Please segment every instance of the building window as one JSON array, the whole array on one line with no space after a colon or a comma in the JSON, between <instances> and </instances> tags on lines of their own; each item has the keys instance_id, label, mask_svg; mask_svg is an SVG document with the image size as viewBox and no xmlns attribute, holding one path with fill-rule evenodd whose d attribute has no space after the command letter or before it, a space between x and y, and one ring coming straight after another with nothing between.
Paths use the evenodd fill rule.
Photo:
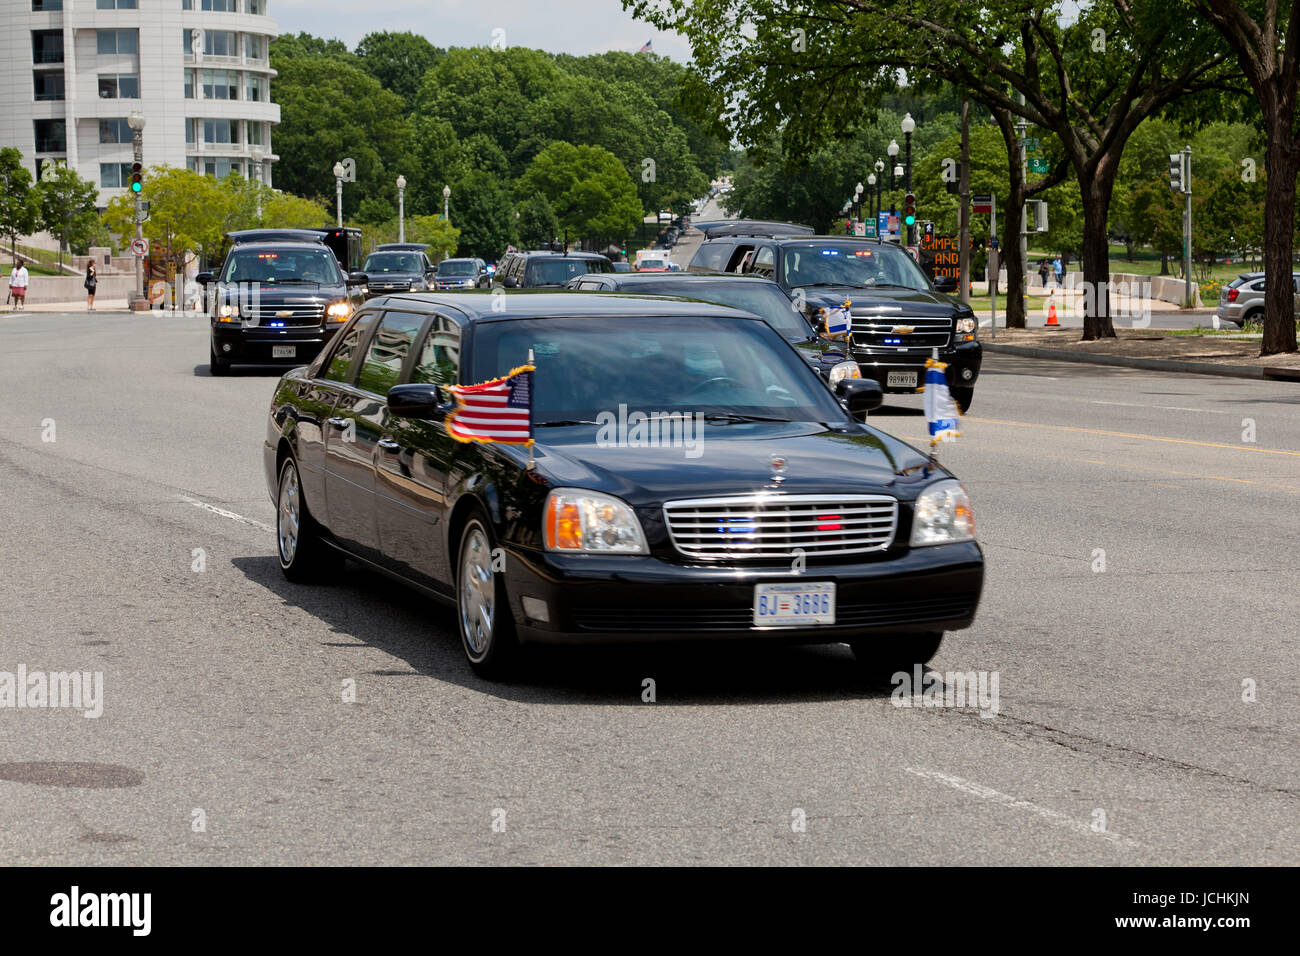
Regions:
<instances>
[{"instance_id":1,"label":"building window","mask_svg":"<svg viewBox=\"0 0 1300 956\"><path fill-rule=\"evenodd\" d=\"M201 0L201 8L204 11L219 12L237 12L237 7L236 0Z\"/></svg>"},{"instance_id":2,"label":"building window","mask_svg":"<svg viewBox=\"0 0 1300 956\"><path fill-rule=\"evenodd\" d=\"M206 119L204 123L204 142L210 144L239 144L239 121L227 119Z\"/></svg>"},{"instance_id":3,"label":"building window","mask_svg":"<svg viewBox=\"0 0 1300 956\"><path fill-rule=\"evenodd\" d=\"M96 9L137 9L137 0L96 0Z\"/></svg>"},{"instance_id":4,"label":"building window","mask_svg":"<svg viewBox=\"0 0 1300 956\"><path fill-rule=\"evenodd\" d=\"M138 52L138 31L133 29L113 30L102 30L97 30L97 53L102 55L107 54L134 54Z\"/></svg>"},{"instance_id":5,"label":"building window","mask_svg":"<svg viewBox=\"0 0 1300 956\"><path fill-rule=\"evenodd\" d=\"M133 142L133 133L125 118L99 119L99 143L104 144L110 144L129 143Z\"/></svg>"},{"instance_id":6,"label":"building window","mask_svg":"<svg viewBox=\"0 0 1300 956\"><path fill-rule=\"evenodd\" d=\"M63 5L62 0L32 0L32 9L34 12L53 11L59 11L63 9Z\"/></svg>"},{"instance_id":7,"label":"building window","mask_svg":"<svg viewBox=\"0 0 1300 956\"><path fill-rule=\"evenodd\" d=\"M206 175L224 178L231 174L242 175L240 161L236 159L222 158L204 160L204 171Z\"/></svg>"},{"instance_id":8,"label":"building window","mask_svg":"<svg viewBox=\"0 0 1300 956\"><path fill-rule=\"evenodd\" d=\"M33 62L37 64L56 63L64 63L63 48L63 37L62 30L37 30L32 32Z\"/></svg>"},{"instance_id":9,"label":"building window","mask_svg":"<svg viewBox=\"0 0 1300 956\"><path fill-rule=\"evenodd\" d=\"M261 146L265 145L263 125L261 122L249 121L247 124L248 140L248 144L254 146Z\"/></svg>"},{"instance_id":10,"label":"building window","mask_svg":"<svg viewBox=\"0 0 1300 956\"><path fill-rule=\"evenodd\" d=\"M182 0L182 10L189 11L193 10L193 0Z\"/></svg>"},{"instance_id":11,"label":"building window","mask_svg":"<svg viewBox=\"0 0 1300 956\"><path fill-rule=\"evenodd\" d=\"M120 188L129 185L132 173L132 163L100 163L100 188Z\"/></svg>"},{"instance_id":12,"label":"building window","mask_svg":"<svg viewBox=\"0 0 1300 956\"><path fill-rule=\"evenodd\" d=\"M211 56L238 56L237 34L230 31L219 31L207 30L204 35L204 54Z\"/></svg>"},{"instance_id":13,"label":"building window","mask_svg":"<svg viewBox=\"0 0 1300 956\"><path fill-rule=\"evenodd\" d=\"M98 89L100 98L139 99L139 79L138 74L101 74L98 78Z\"/></svg>"},{"instance_id":14,"label":"building window","mask_svg":"<svg viewBox=\"0 0 1300 956\"><path fill-rule=\"evenodd\" d=\"M187 117L185 120L185 141L187 145L191 145L195 144L195 121Z\"/></svg>"},{"instance_id":15,"label":"building window","mask_svg":"<svg viewBox=\"0 0 1300 956\"><path fill-rule=\"evenodd\" d=\"M265 37L253 34L244 34L244 54L246 59L260 61L265 60L267 56L266 49L266 42Z\"/></svg>"},{"instance_id":16,"label":"building window","mask_svg":"<svg viewBox=\"0 0 1300 956\"><path fill-rule=\"evenodd\" d=\"M253 15L264 16L266 12L266 4L265 0L247 0L246 9L246 14Z\"/></svg>"},{"instance_id":17,"label":"building window","mask_svg":"<svg viewBox=\"0 0 1300 956\"><path fill-rule=\"evenodd\" d=\"M61 70L42 70L33 72L35 100L40 101L65 100L65 73Z\"/></svg>"},{"instance_id":18,"label":"building window","mask_svg":"<svg viewBox=\"0 0 1300 956\"><path fill-rule=\"evenodd\" d=\"M267 91L267 82L264 77L250 74L247 79L246 95L246 99L255 102L266 102L269 98Z\"/></svg>"},{"instance_id":19,"label":"building window","mask_svg":"<svg viewBox=\"0 0 1300 956\"><path fill-rule=\"evenodd\" d=\"M202 70L203 98L209 99L238 100L238 75L235 71L217 70Z\"/></svg>"},{"instance_id":20,"label":"building window","mask_svg":"<svg viewBox=\"0 0 1300 956\"><path fill-rule=\"evenodd\" d=\"M39 119L34 121L35 145L35 153L66 153L66 121L61 119Z\"/></svg>"}]
</instances>

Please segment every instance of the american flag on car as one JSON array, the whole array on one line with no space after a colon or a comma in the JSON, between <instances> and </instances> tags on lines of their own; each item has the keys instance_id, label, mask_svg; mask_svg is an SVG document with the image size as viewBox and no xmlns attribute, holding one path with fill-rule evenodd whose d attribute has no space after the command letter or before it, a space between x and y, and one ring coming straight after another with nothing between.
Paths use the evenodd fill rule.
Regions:
<instances>
[{"instance_id":1,"label":"american flag on car","mask_svg":"<svg viewBox=\"0 0 1300 956\"><path fill-rule=\"evenodd\" d=\"M531 411L533 364L514 368L507 376L470 386L450 386L449 390L457 399L457 407L446 420L447 431L455 439L462 442L502 443L529 445L533 444Z\"/></svg>"}]
</instances>

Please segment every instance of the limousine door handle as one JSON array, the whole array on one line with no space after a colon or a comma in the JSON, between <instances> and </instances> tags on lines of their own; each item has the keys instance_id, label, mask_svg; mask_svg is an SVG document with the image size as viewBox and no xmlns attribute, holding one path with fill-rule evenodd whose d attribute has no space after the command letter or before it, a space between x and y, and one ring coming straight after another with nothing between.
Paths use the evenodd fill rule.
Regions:
<instances>
[{"instance_id":1,"label":"limousine door handle","mask_svg":"<svg viewBox=\"0 0 1300 956\"><path fill-rule=\"evenodd\" d=\"M348 418L332 417L327 420L329 424L337 428L344 428L348 423Z\"/></svg>"},{"instance_id":2,"label":"limousine door handle","mask_svg":"<svg viewBox=\"0 0 1300 956\"><path fill-rule=\"evenodd\" d=\"M384 450L391 453L395 453L400 451L402 446L399 442L388 438L384 438L377 442L378 446Z\"/></svg>"}]
</instances>

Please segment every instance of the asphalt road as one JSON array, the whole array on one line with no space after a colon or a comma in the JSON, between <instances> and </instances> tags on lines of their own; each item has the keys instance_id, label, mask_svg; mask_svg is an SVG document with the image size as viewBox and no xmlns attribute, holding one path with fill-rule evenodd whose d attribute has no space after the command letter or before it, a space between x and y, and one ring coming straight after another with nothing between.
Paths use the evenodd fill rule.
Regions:
<instances>
[{"instance_id":1,"label":"asphalt road","mask_svg":"<svg viewBox=\"0 0 1300 956\"><path fill-rule=\"evenodd\" d=\"M1300 497L1300 392L1293 386L989 357L962 440L940 452L970 488L989 571L977 624L948 637L934 668L998 674L998 715L967 708L902 708L856 674L847 647L544 653L528 683L485 684L463 662L450 613L349 564L334 587L291 586L278 574L259 450L274 374L208 378L204 323L165 315L0 315L0 536L4 599L0 606L0 670L103 672L103 716L90 720L69 709L0 709L0 859L9 864L806 863L881 864L1300 864L1300 660L1295 653ZM919 397L908 396L872 421L901 436L923 436ZM642 702L643 679L656 681L657 702ZM343 702L344 682L355 681L356 703Z\"/></svg>"}]
</instances>

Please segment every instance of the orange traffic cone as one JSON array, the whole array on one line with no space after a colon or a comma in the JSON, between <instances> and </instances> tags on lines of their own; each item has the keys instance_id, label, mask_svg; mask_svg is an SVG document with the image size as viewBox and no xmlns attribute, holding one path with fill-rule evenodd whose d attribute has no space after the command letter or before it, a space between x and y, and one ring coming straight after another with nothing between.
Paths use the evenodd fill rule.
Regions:
<instances>
[{"instance_id":1,"label":"orange traffic cone","mask_svg":"<svg viewBox=\"0 0 1300 956\"><path fill-rule=\"evenodd\" d=\"M1061 328L1058 318L1055 301L1055 290L1053 289L1049 296L1049 308L1047 320L1045 326L1047 328Z\"/></svg>"}]
</instances>

